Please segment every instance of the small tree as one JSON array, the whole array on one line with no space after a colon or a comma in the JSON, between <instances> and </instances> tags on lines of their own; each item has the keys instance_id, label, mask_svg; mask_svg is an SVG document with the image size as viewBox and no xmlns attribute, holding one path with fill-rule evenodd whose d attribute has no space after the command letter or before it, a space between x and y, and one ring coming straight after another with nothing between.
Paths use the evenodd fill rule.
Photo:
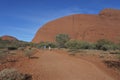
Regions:
<instances>
[{"instance_id":1,"label":"small tree","mask_svg":"<svg viewBox=\"0 0 120 80\"><path fill-rule=\"evenodd\" d=\"M60 48L64 48L65 47L65 43L70 40L70 37L66 34L58 34L56 37L56 41L58 45Z\"/></svg>"}]
</instances>

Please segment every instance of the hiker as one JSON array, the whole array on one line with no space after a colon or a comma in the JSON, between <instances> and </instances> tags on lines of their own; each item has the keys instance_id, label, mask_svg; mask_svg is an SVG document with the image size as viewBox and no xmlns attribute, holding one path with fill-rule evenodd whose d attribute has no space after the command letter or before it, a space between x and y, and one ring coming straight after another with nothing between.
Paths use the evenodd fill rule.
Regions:
<instances>
[{"instance_id":1,"label":"hiker","mask_svg":"<svg viewBox=\"0 0 120 80\"><path fill-rule=\"evenodd\" d=\"M51 47L49 45L49 49L51 52Z\"/></svg>"},{"instance_id":2,"label":"hiker","mask_svg":"<svg viewBox=\"0 0 120 80\"><path fill-rule=\"evenodd\" d=\"M46 49L46 46L44 46L44 49Z\"/></svg>"}]
</instances>

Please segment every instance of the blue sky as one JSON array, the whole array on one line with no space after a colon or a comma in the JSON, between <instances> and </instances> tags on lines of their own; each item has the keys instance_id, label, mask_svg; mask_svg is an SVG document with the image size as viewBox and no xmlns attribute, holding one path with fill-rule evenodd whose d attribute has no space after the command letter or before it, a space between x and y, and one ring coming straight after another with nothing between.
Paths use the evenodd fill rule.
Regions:
<instances>
[{"instance_id":1,"label":"blue sky","mask_svg":"<svg viewBox=\"0 0 120 80\"><path fill-rule=\"evenodd\" d=\"M77 14L96 14L101 10L105 8L111 8L120 9L120 0L0 0L0 36L5 35L9 35L14 36L19 39L22 40L27 41L31 41L33 38L38 29L43 25L49 21L54 20L54 19L68 15Z\"/></svg>"}]
</instances>

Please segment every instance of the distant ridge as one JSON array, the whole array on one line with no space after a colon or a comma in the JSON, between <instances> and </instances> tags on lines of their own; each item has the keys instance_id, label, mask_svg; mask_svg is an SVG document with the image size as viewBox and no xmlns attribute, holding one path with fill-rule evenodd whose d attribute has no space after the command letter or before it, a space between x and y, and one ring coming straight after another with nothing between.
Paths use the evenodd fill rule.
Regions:
<instances>
[{"instance_id":1,"label":"distant ridge","mask_svg":"<svg viewBox=\"0 0 120 80\"><path fill-rule=\"evenodd\" d=\"M0 37L2 40L14 41L18 41L18 39L12 36L6 35Z\"/></svg>"},{"instance_id":2,"label":"distant ridge","mask_svg":"<svg viewBox=\"0 0 120 80\"><path fill-rule=\"evenodd\" d=\"M71 38L74 39L87 41L92 42L94 42L100 39L106 39L110 40L114 42L119 42L120 40L120 10L114 9L105 9L101 11L98 15L92 14L77 14L63 17L49 22L40 28L37 32L35 36L32 41L32 42L37 43L41 42L42 41L52 41L52 43L55 39L55 36L58 34L62 33L70 35Z\"/></svg>"}]
</instances>

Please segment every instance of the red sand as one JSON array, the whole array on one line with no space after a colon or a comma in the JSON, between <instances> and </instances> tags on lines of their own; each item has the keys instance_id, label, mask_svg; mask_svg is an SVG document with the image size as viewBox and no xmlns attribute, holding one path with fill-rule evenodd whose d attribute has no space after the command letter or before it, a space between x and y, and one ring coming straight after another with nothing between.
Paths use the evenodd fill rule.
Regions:
<instances>
[{"instance_id":1,"label":"red sand","mask_svg":"<svg viewBox=\"0 0 120 80\"><path fill-rule=\"evenodd\" d=\"M73 57L68 55L69 54L65 54L68 52L57 50L50 51L38 50L40 51L36 54L35 54L34 58L29 60L29 59L22 61L20 61L20 62L16 64L15 68L19 69L21 72L28 73L33 75L33 80L118 80L120 79L115 79L114 76L109 75L104 69L101 68L103 67L98 67L94 64L89 61L78 58ZM106 67L105 69L107 69Z\"/></svg>"}]
</instances>

